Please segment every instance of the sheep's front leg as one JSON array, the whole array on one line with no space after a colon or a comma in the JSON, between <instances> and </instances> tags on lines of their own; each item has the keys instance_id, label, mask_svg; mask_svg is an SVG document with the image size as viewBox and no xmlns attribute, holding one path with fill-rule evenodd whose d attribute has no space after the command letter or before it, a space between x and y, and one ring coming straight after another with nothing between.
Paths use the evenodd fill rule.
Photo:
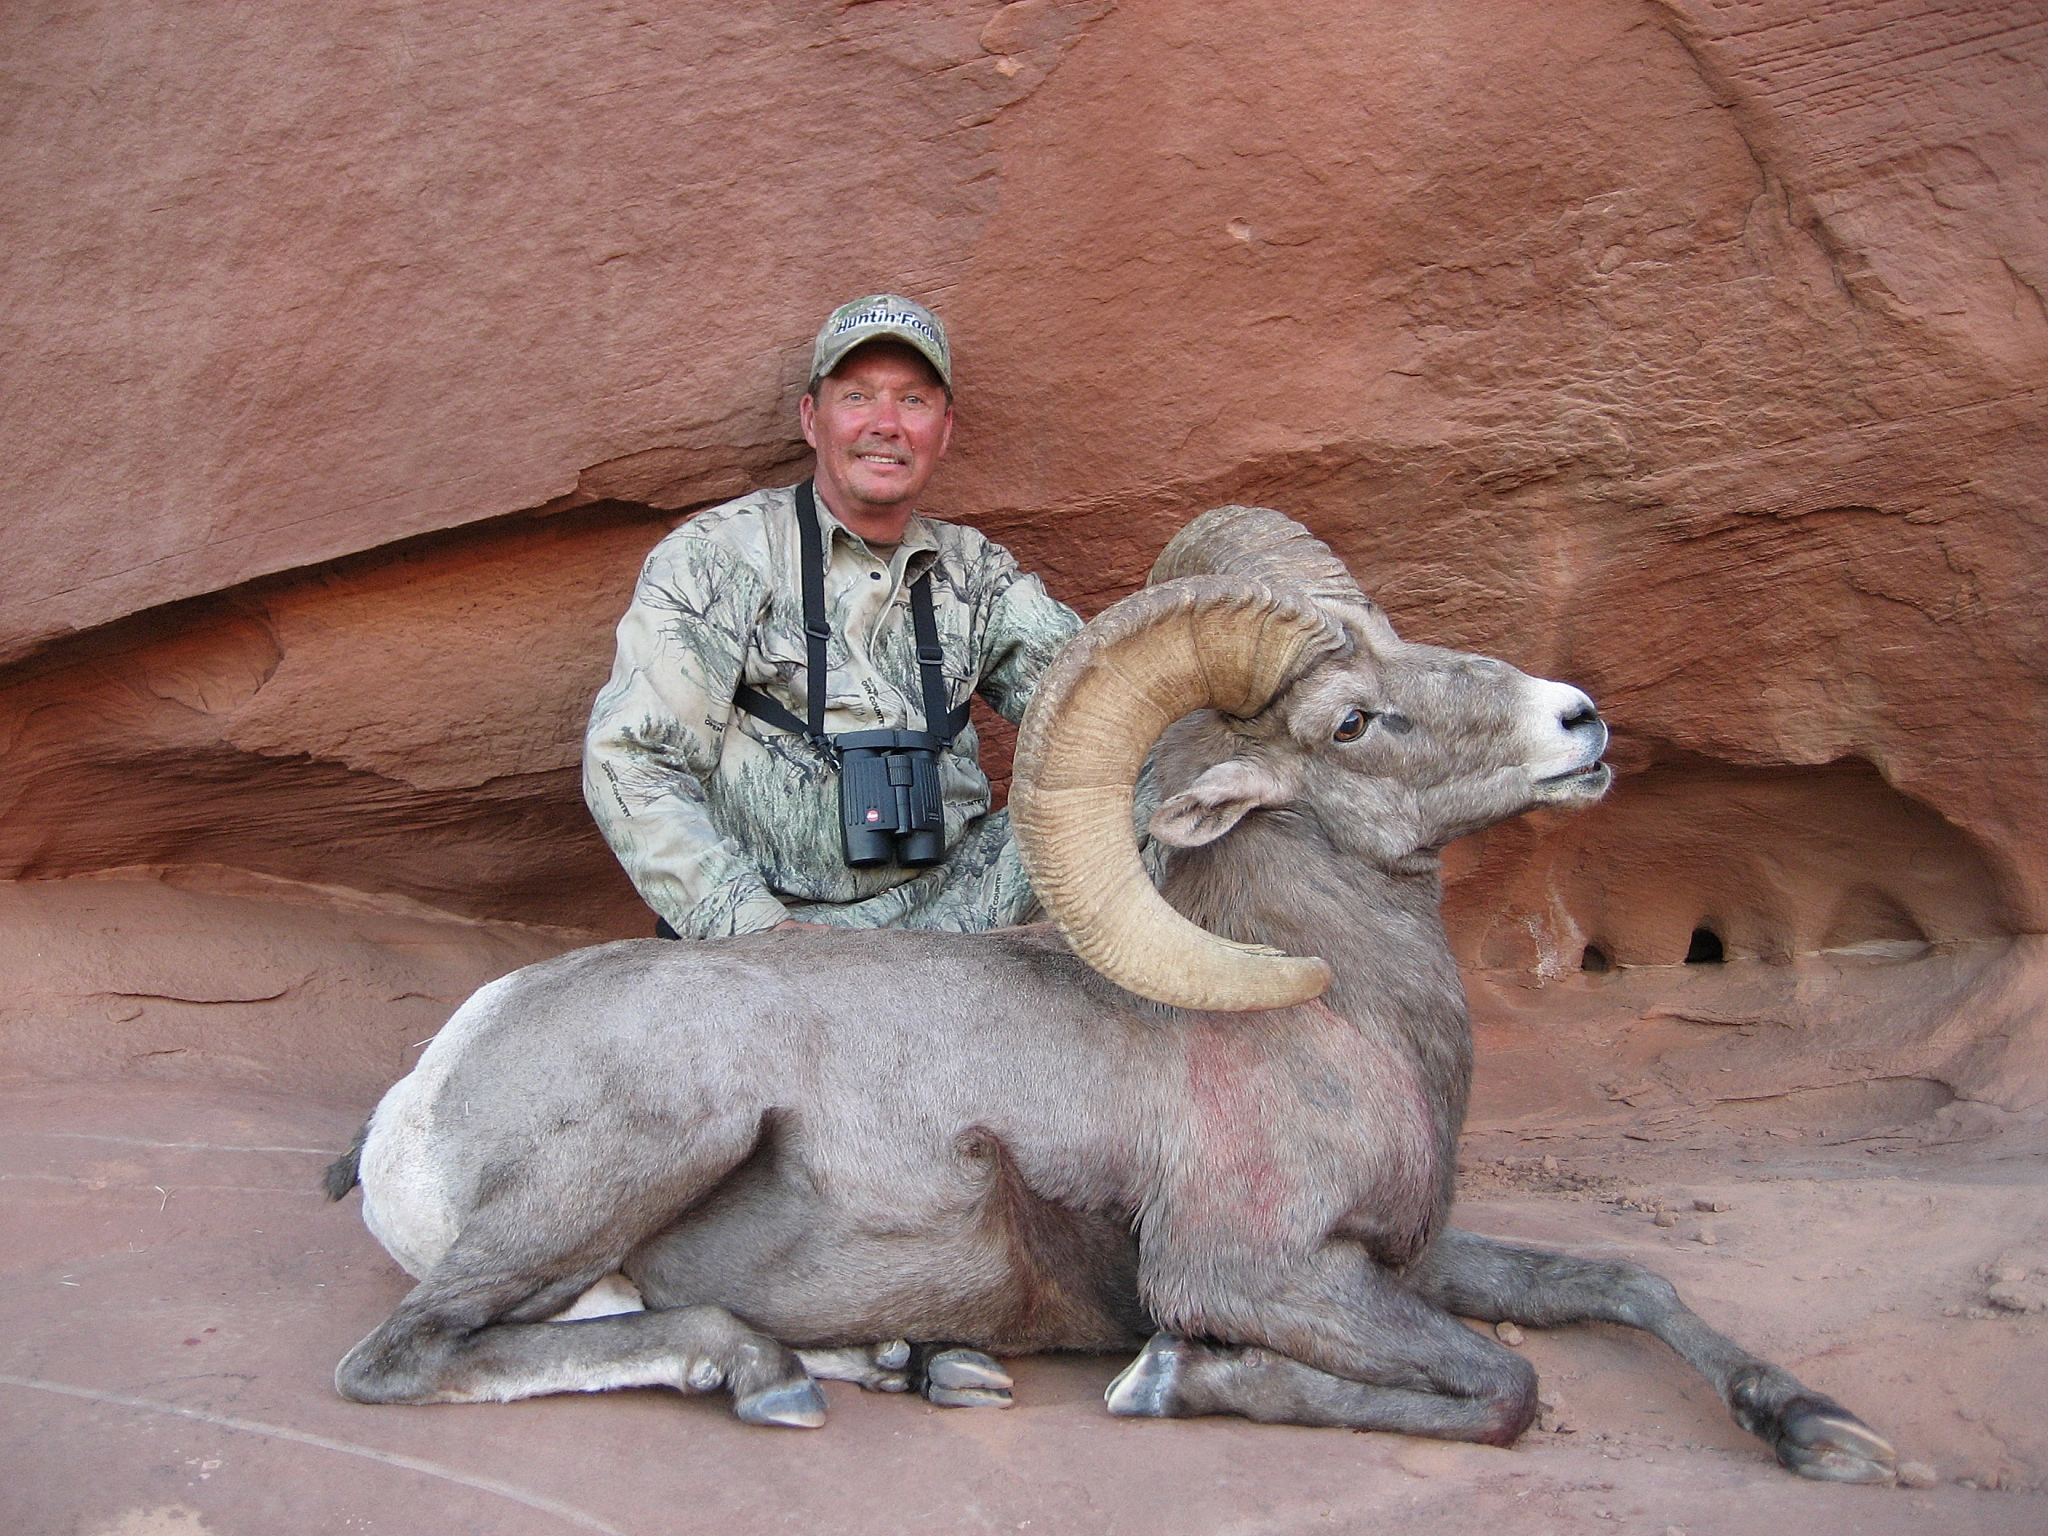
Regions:
<instances>
[{"instance_id":1,"label":"sheep's front leg","mask_svg":"<svg viewBox=\"0 0 2048 1536\"><path fill-rule=\"evenodd\" d=\"M1854 1482L1891 1482L1895 1474L1895 1452L1885 1440L1834 1400L1801 1384L1792 1374L1752 1355L1710 1327L1685 1305L1669 1281L1632 1263L1583 1259L1513 1246L1458 1230L1447 1230L1403 1279L1417 1295L1463 1317L1546 1326L1582 1321L1604 1321L1643 1329L1661 1338L1716 1388L1737 1423L1769 1444L1782 1464L1808 1478Z\"/></svg>"},{"instance_id":2,"label":"sheep's front leg","mask_svg":"<svg viewBox=\"0 0 2048 1536\"><path fill-rule=\"evenodd\" d=\"M1228 1413L1262 1421L1394 1431L1505 1446L1517 1439L1536 1413L1536 1375L1525 1359L1473 1331L1404 1286L1351 1242L1332 1242L1294 1273L1271 1274L1270 1260L1248 1257L1238 1264L1209 1255L1197 1278L1176 1256L1149 1255L1140 1281L1155 1315L1173 1322L1177 1331L1158 1334L1105 1394L1111 1413L1128 1416L1182 1417Z\"/></svg>"},{"instance_id":3,"label":"sheep's front leg","mask_svg":"<svg viewBox=\"0 0 2048 1536\"><path fill-rule=\"evenodd\" d=\"M1362 1383L1332 1375L1270 1350L1190 1339L1163 1332L1156 1335L1104 1393L1108 1411L1117 1416L1186 1417L1229 1414L1260 1422L1387 1431L1504 1446L1512 1443L1527 1422L1516 1387L1507 1379L1467 1396Z\"/></svg>"},{"instance_id":4,"label":"sheep's front leg","mask_svg":"<svg viewBox=\"0 0 2048 1536\"><path fill-rule=\"evenodd\" d=\"M929 1403L942 1407L1011 1407L1013 1380L1007 1371L991 1356L964 1345L933 1343L916 1345L910 1359L910 1381Z\"/></svg>"}]
</instances>

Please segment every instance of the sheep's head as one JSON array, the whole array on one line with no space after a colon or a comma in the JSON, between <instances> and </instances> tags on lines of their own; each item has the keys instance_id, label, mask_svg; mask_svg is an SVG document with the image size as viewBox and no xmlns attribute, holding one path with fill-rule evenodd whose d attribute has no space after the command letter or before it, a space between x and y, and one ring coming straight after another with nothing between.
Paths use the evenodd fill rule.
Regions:
<instances>
[{"instance_id":1,"label":"sheep's head","mask_svg":"<svg viewBox=\"0 0 2048 1536\"><path fill-rule=\"evenodd\" d=\"M1606 730L1585 694L1486 658L1404 643L1327 547L1278 512L1229 506L1195 519L1163 552L1148 587L1098 616L1045 675L1021 732L1012 800L1021 849L1041 899L1077 952L1113 981L1150 998L1187 1007L1234 1010L1285 1006L1317 996L1329 982L1324 962L1231 943L1188 923L1150 888L1131 837L1132 789L1148 751L1172 728L1159 765L1169 796L1151 822L1155 837L1183 847L1216 841L1256 810L1313 814L1340 850L1394 872L1415 868L1449 840L1541 805L1588 804L1607 789Z\"/></svg>"},{"instance_id":2,"label":"sheep's head","mask_svg":"<svg viewBox=\"0 0 2048 1536\"><path fill-rule=\"evenodd\" d=\"M1349 647L1315 664L1248 721L1201 713L1172 728L1158 750L1161 782L1173 792L1150 823L1155 837L1184 848L1214 841L1255 809L1311 810L1332 842L1344 852L1394 873L1415 870L1447 842L1541 805L1586 804L1603 794L1612 775L1600 761L1608 735L1588 696L1571 686L1531 677L1498 660L1400 641L1378 610L1362 608L1341 617Z\"/></svg>"}]
</instances>

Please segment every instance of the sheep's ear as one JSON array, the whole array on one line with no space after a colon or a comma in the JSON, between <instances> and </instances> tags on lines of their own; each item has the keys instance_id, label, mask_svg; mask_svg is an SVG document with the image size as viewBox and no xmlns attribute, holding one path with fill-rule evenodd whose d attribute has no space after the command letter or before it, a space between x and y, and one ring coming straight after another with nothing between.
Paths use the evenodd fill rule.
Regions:
<instances>
[{"instance_id":1,"label":"sheep's ear","mask_svg":"<svg viewBox=\"0 0 2048 1536\"><path fill-rule=\"evenodd\" d=\"M1238 757L1212 767L1199 776L1187 790L1166 800L1150 819L1149 832L1160 841L1176 847L1198 847L1224 836L1247 814L1261 806L1279 804L1293 798L1292 786L1268 765Z\"/></svg>"}]
</instances>

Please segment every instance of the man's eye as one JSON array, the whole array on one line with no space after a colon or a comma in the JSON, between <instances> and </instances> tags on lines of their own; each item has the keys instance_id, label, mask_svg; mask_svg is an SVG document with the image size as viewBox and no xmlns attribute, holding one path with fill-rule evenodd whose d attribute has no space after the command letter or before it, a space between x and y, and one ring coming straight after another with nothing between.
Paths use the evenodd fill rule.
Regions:
<instances>
[{"instance_id":1,"label":"man's eye","mask_svg":"<svg viewBox=\"0 0 2048 1536\"><path fill-rule=\"evenodd\" d=\"M1356 709L1352 709L1346 713L1333 734L1336 741L1340 743L1347 743L1359 739L1366 731L1373 717L1373 713Z\"/></svg>"}]
</instances>

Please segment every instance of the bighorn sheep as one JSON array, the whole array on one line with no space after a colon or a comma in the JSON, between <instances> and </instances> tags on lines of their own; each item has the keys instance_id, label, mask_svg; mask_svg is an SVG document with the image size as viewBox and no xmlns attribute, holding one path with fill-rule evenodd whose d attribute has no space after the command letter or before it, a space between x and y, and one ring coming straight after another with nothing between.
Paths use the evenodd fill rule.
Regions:
<instances>
[{"instance_id":1,"label":"bighorn sheep","mask_svg":"<svg viewBox=\"0 0 2048 1536\"><path fill-rule=\"evenodd\" d=\"M1447 1226L1472 1050L1460 979L1439 921L1439 848L1534 806L1586 805L1605 792L1607 730L1584 693L1492 660L1403 642L1327 548L1278 512L1232 507L1205 514L1170 543L1144 589L1091 622L1044 678L1021 732L1012 805L1026 863L1054 924L980 934L783 931L712 943L619 942L565 955L486 985L452 1018L329 1177L337 1199L361 1171L368 1225L420 1284L337 1368L339 1391L362 1402L476 1401L640 1385L728 1391L748 1422L812 1426L824 1419L814 1371L900 1390L907 1340L952 1341L994 1353L1143 1350L1107 1392L1114 1415L1241 1414L1258 1420L1380 1429L1507 1445L1532 1421L1537 1383L1527 1360L1458 1321L1618 1322L1654 1332L1712 1382L1739 1422L1810 1478L1888 1480L1892 1449L1845 1409L1709 1329L1662 1279L1634 1266L1517 1248ZM1163 800L1148 824L1170 854L1156 890L1131 831L1135 784L1149 753ZM622 1272L649 1310L560 1321L564 1309ZM968 1355L958 1400L1000 1400L1006 1380Z\"/></svg>"}]
</instances>

